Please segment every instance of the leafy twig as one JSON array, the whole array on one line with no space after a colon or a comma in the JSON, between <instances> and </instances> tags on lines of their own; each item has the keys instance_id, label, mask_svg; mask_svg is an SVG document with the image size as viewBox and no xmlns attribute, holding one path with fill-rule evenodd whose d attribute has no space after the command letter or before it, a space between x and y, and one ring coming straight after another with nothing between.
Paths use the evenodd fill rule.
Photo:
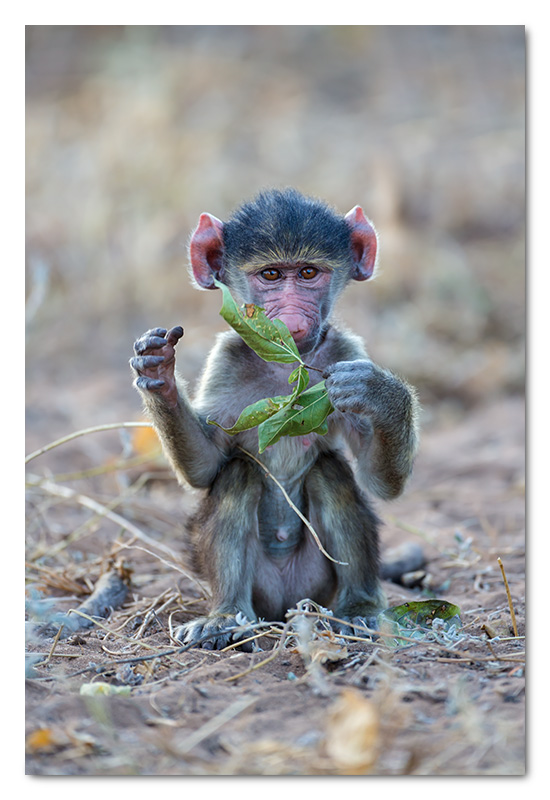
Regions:
<instances>
[{"instance_id":1,"label":"leafy twig","mask_svg":"<svg viewBox=\"0 0 550 800\"><path fill-rule=\"evenodd\" d=\"M334 411L323 380L308 389L309 379L308 369L322 370L305 364L287 326L279 319L269 319L263 309L251 303L239 308L227 286L215 280L217 287L223 291L223 302L220 314L254 352L265 361L289 364L297 362L299 366L293 370L288 379L289 384L296 384L292 392L288 395L262 399L246 407L232 427L226 428L213 420L206 420L211 424L217 425L231 435L257 427L260 453L284 436L303 436L313 432L324 436L328 431L327 416Z\"/></svg>"}]
</instances>

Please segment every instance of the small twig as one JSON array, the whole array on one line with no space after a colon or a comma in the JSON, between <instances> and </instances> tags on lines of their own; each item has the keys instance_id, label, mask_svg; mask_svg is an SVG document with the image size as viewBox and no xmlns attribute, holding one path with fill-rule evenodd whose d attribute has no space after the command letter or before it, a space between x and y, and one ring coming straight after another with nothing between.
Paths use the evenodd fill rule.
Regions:
<instances>
[{"instance_id":1,"label":"small twig","mask_svg":"<svg viewBox=\"0 0 550 800\"><path fill-rule=\"evenodd\" d=\"M155 558L168 567L177 571L187 578L197 586L206 597L210 597L210 593L207 587L197 578L177 564L173 563L167 561L157 554L150 551L143 547L130 543L122 543L119 548L119 551L123 549L132 549L139 550ZM172 557L176 560L178 559L172 552ZM158 546L155 542L153 546Z\"/></svg>"},{"instance_id":2,"label":"small twig","mask_svg":"<svg viewBox=\"0 0 550 800\"><path fill-rule=\"evenodd\" d=\"M526 638L523 634L522 636L517 635L519 636L507 637L500 637L493 639L493 643L497 643L499 644L504 642L513 641L523 640Z\"/></svg>"},{"instance_id":3,"label":"small twig","mask_svg":"<svg viewBox=\"0 0 550 800\"><path fill-rule=\"evenodd\" d=\"M245 639L236 641L228 645L220 650L221 653L228 652L236 649L242 646L243 644L251 642L261 638L267 637L274 638L272 631L277 630L272 627L271 631L257 633L252 635Z\"/></svg>"},{"instance_id":4,"label":"small twig","mask_svg":"<svg viewBox=\"0 0 550 800\"><path fill-rule=\"evenodd\" d=\"M160 550L167 554L176 561L178 560L177 556L170 548L163 544L155 541L135 525L116 513L110 512L106 506L68 487L58 485L48 480L32 474L28 474L27 479L29 485L40 488L52 495L76 502L81 505L88 508L98 514L107 518L150 546Z\"/></svg>"},{"instance_id":5,"label":"small twig","mask_svg":"<svg viewBox=\"0 0 550 800\"><path fill-rule=\"evenodd\" d=\"M81 539L86 535L91 532L105 514L98 512L91 517L56 543L47 548L37 548L33 554L33 559L56 555L71 544ZM145 473L140 476L125 492L114 499L104 506L107 511L111 512L119 505L127 501L143 486L147 479ZM56 482L62 480L61 475L56 475L51 478Z\"/></svg>"},{"instance_id":6,"label":"small twig","mask_svg":"<svg viewBox=\"0 0 550 800\"><path fill-rule=\"evenodd\" d=\"M54 639L52 646L46 660L34 666L43 666L47 665L50 661L53 655L58 643L61 636L64 626L63 623L59 628L59 629Z\"/></svg>"},{"instance_id":7,"label":"small twig","mask_svg":"<svg viewBox=\"0 0 550 800\"><path fill-rule=\"evenodd\" d=\"M63 473L57 473L51 477L57 482L61 482L84 479L114 472L123 472L153 461L160 452L160 447L157 452L152 452L125 459L120 459L112 463L108 463L77 472Z\"/></svg>"},{"instance_id":8,"label":"small twig","mask_svg":"<svg viewBox=\"0 0 550 800\"><path fill-rule=\"evenodd\" d=\"M323 374L324 370L319 368L314 367L310 365L303 363L303 365L306 369L316 371L322 374Z\"/></svg>"},{"instance_id":9,"label":"small twig","mask_svg":"<svg viewBox=\"0 0 550 800\"><path fill-rule=\"evenodd\" d=\"M139 427L152 427L151 423L147 422L121 422L96 426L80 430L52 442L26 456L25 463L29 462L40 455L51 450L56 447L81 436L96 432L111 430L122 428Z\"/></svg>"},{"instance_id":10,"label":"small twig","mask_svg":"<svg viewBox=\"0 0 550 800\"><path fill-rule=\"evenodd\" d=\"M100 665L89 666L75 672L60 676L53 675L42 678L38 678L35 680L63 680L75 677L91 672L98 674L104 673L108 670L126 664L135 664L169 656L180 655L219 635L219 631L214 631L184 645L166 650L161 650L156 653L128 658L112 660ZM224 629L224 633L231 633L244 630L242 624ZM107 627L103 625L95 619L90 618L93 623L104 630L109 631ZM158 649L153 646L140 642L141 646L150 650ZM120 638L135 644L136 642L120 634L115 634ZM215 651L209 651L208 656L221 654ZM258 627L263 623L257 623L256 627ZM75 610L72 613L80 613ZM85 613L80 615L86 617Z\"/></svg>"},{"instance_id":11,"label":"small twig","mask_svg":"<svg viewBox=\"0 0 550 800\"><path fill-rule=\"evenodd\" d=\"M137 663L175 654L180 652L183 648L174 649L166 651L158 647L122 634L112 630L98 620L77 609L71 609L68 613L73 613L88 620L96 626L107 633L132 645L138 645L143 648L150 651L156 651L152 655L140 656L109 662L104 665L100 665L92 668L92 670L98 673L102 673L111 666L116 666L129 663ZM88 668L68 676L73 677L76 675L87 672L90 668ZM185 646L184 650L189 649Z\"/></svg>"},{"instance_id":12,"label":"small twig","mask_svg":"<svg viewBox=\"0 0 550 800\"><path fill-rule=\"evenodd\" d=\"M311 533L319 549L328 559L334 563L345 566L349 566L349 562L340 561L332 557L324 548L314 528L293 502L284 488L264 464L255 456L244 448L240 446L238 448L257 463L276 484L282 492L288 504L295 512L306 526Z\"/></svg>"},{"instance_id":13,"label":"small twig","mask_svg":"<svg viewBox=\"0 0 550 800\"><path fill-rule=\"evenodd\" d=\"M81 653L58 653L54 655L57 658L79 658L81 655ZM39 653L31 651L27 651L25 655L38 656L44 656L49 658L46 653ZM49 662L46 660L44 661L35 663L34 666L44 666Z\"/></svg>"},{"instance_id":14,"label":"small twig","mask_svg":"<svg viewBox=\"0 0 550 800\"><path fill-rule=\"evenodd\" d=\"M512 623L515 638L518 636L518 632L514 610L510 591L504 568L502 561L498 556L497 561L500 567L506 591L509 607Z\"/></svg>"},{"instance_id":15,"label":"small twig","mask_svg":"<svg viewBox=\"0 0 550 800\"><path fill-rule=\"evenodd\" d=\"M203 726L193 733L189 735L178 749L178 755L185 755L198 744L208 737L236 716L241 713L252 705L257 701L257 697L253 696L239 699L207 722Z\"/></svg>"},{"instance_id":16,"label":"small twig","mask_svg":"<svg viewBox=\"0 0 550 800\"><path fill-rule=\"evenodd\" d=\"M136 640L132 638L111 629L96 618L76 608L74 609L70 609L67 613L68 615L75 614L90 622L94 626L95 626L117 638L132 644L136 644ZM158 649L144 642L138 642L141 646L147 649Z\"/></svg>"},{"instance_id":17,"label":"small twig","mask_svg":"<svg viewBox=\"0 0 550 800\"><path fill-rule=\"evenodd\" d=\"M481 663L485 662L498 661L525 663L525 658L508 656L485 657L472 655L471 657L466 656L457 658L452 658L434 657L429 660L441 663L473 663L477 662ZM428 660L426 657L420 657L424 660Z\"/></svg>"},{"instance_id":18,"label":"small twig","mask_svg":"<svg viewBox=\"0 0 550 800\"><path fill-rule=\"evenodd\" d=\"M489 639L487 639L485 643L490 651L494 658L494 660L498 660L498 657L494 650Z\"/></svg>"},{"instance_id":19,"label":"small twig","mask_svg":"<svg viewBox=\"0 0 550 800\"><path fill-rule=\"evenodd\" d=\"M282 650L292 622L291 618L285 625L281 633L279 642L274 647L270 656L260 662L252 665L243 671L234 675L228 677L224 679L224 682L230 682L239 678L243 677L269 663L277 657Z\"/></svg>"},{"instance_id":20,"label":"small twig","mask_svg":"<svg viewBox=\"0 0 550 800\"><path fill-rule=\"evenodd\" d=\"M226 682L230 682L245 676L253 671L262 667L269 663L275 659L279 653L279 646L273 650L271 655L265 659L258 663L251 666L245 670L237 674L228 677L223 680Z\"/></svg>"},{"instance_id":21,"label":"small twig","mask_svg":"<svg viewBox=\"0 0 550 800\"><path fill-rule=\"evenodd\" d=\"M160 625L160 621L158 618L158 614L160 613L174 601L174 596L172 593L165 602L156 610L156 605L163 596L168 590L167 590L155 599L146 612L144 619L138 631L134 634L134 638L138 640L142 637L152 619L155 619Z\"/></svg>"}]
</instances>

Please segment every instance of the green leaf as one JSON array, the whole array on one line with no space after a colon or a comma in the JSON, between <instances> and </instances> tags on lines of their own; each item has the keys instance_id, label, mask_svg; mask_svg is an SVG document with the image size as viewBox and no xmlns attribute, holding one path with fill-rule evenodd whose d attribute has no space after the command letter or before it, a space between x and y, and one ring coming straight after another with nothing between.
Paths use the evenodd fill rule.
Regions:
<instances>
[{"instance_id":1,"label":"green leaf","mask_svg":"<svg viewBox=\"0 0 550 800\"><path fill-rule=\"evenodd\" d=\"M319 426L310 432L315 433L321 435L326 435L328 432L328 421L325 419Z\"/></svg>"},{"instance_id":2,"label":"green leaf","mask_svg":"<svg viewBox=\"0 0 550 800\"><path fill-rule=\"evenodd\" d=\"M283 363L302 362L296 345L286 325L280 320L271 320L267 318L263 309L252 304L247 304L243 313L233 298L227 286L214 279L215 285L223 291L223 303L219 314L263 360Z\"/></svg>"},{"instance_id":3,"label":"green leaf","mask_svg":"<svg viewBox=\"0 0 550 800\"><path fill-rule=\"evenodd\" d=\"M214 420L207 419L208 424L215 425L221 428L230 435L234 435L242 431L256 427L266 420L292 401L293 395L262 399L248 406L242 411L239 417L233 426L229 428L225 428Z\"/></svg>"},{"instance_id":4,"label":"green leaf","mask_svg":"<svg viewBox=\"0 0 550 800\"><path fill-rule=\"evenodd\" d=\"M258 429L259 439L259 452L261 453L269 446L276 443L283 436L301 436L311 433L327 434L328 429L326 419L333 410L323 380L321 382L303 392L290 404L285 406L278 412L260 424Z\"/></svg>"},{"instance_id":5,"label":"green leaf","mask_svg":"<svg viewBox=\"0 0 550 800\"><path fill-rule=\"evenodd\" d=\"M291 372L288 379L288 383L291 384L298 380L298 379L300 375L300 369L302 365L299 365L296 369Z\"/></svg>"},{"instance_id":6,"label":"green leaf","mask_svg":"<svg viewBox=\"0 0 550 800\"><path fill-rule=\"evenodd\" d=\"M303 364L300 364L290 375L288 381L290 385L297 381L297 384L292 394L292 397L296 397L303 392L307 388L310 379L307 370Z\"/></svg>"},{"instance_id":7,"label":"green leaf","mask_svg":"<svg viewBox=\"0 0 550 800\"><path fill-rule=\"evenodd\" d=\"M417 601L409 602L384 610L378 617L378 624L381 629L396 636L396 640L387 640L388 646L402 646L406 643L399 639L400 634L409 638L424 639L431 628L434 619L442 619L445 623L444 629L448 630L453 627L461 628L460 607L443 600L437 599L431 599L426 601Z\"/></svg>"},{"instance_id":8,"label":"green leaf","mask_svg":"<svg viewBox=\"0 0 550 800\"><path fill-rule=\"evenodd\" d=\"M383 616L388 619L396 622L402 626L413 627L419 626L427 628L431 627L432 623L435 618L441 619L445 621L449 624L460 624L460 608L457 606L446 601L437 599L432 599L425 601L420 601L408 602L401 605L389 608L383 612Z\"/></svg>"},{"instance_id":9,"label":"green leaf","mask_svg":"<svg viewBox=\"0 0 550 800\"><path fill-rule=\"evenodd\" d=\"M297 369L293 371L289 377L289 383L297 382L293 392L289 395L262 399L246 407L242 412L233 426L229 428L225 428L214 420L207 419L208 424L215 425L231 435L256 427L277 413L285 407L293 404L296 399L305 389L309 382L309 374L302 364Z\"/></svg>"}]
</instances>

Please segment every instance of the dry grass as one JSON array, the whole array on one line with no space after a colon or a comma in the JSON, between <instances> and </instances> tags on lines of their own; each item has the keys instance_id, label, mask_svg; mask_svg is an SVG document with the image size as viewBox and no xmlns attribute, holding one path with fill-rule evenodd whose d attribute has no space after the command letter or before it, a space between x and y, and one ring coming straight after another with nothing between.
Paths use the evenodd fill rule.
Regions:
<instances>
[{"instance_id":1,"label":"dry grass","mask_svg":"<svg viewBox=\"0 0 550 800\"><path fill-rule=\"evenodd\" d=\"M30 484L28 585L30 626L27 738L29 771L47 774L101 774L352 775L523 774L521 724L525 648L523 635L513 635L509 601L501 574L499 586L492 582L490 561L495 562L492 527L486 523L486 545L473 548L472 541L440 529L437 553L430 566L435 587L450 573L456 588L445 596L461 605L473 583L484 602L464 611L461 631L434 626L418 640L410 632L381 631L373 642L354 636L334 636L325 611L305 602L288 614L286 624L253 625L254 637L262 649L249 655L231 645L219 653L188 648L172 639L174 624L205 612L209 592L192 576L183 554L177 554L148 531L158 529L158 497L164 497L164 508L175 500L179 491L154 470L147 481L138 476L139 494L132 485L105 505L123 508L128 521L123 525L96 507L97 502L81 504L81 493L55 492L56 476ZM76 611L92 629L71 630L68 636L55 635L55 614L77 607L115 563L131 581L130 596L104 620ZM516 583L523 549L518 544L497 550L513 568L509 583ZM89 517L60 539L50 521L68 515ZM419 597L418 591L393 588L394 604ZM92 541L74 533L89 529L93 519L98 526ZM514 613L523 628L523 603ZM161 479L154 502L148 494L157 482ZM113 539L107 527L114 523L119 531ZM418 531L396 519L394 525ZM90 697L90 684L102 693ZM417 504L430 502L418 492ZM144 528L135 536L135 519ZM87 542L100 552L85 551ZM46 703L41 686L49 687ZM197 696L203 711L197 715Z\"/></svg>"}]
</instances>

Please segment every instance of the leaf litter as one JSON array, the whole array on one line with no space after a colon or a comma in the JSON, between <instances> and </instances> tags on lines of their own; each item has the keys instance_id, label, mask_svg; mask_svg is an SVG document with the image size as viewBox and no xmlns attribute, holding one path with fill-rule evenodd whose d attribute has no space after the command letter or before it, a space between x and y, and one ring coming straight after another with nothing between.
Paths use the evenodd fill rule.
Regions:
<instances>
[{"instance_id":1,"label":"leaf litter","mask_svg":"<svg viewBox=\"0 0 550 800\"><path fill-rule=\"evenodd\" d=\"M389 583L386 589L395 602L380 618L380 629L372 639L335 633L332 614L306 600L289 612L283 624L259 623L252 625L259 648L251 654L238 651L235 644L220 652L191 649L172 640L173 619L185 621L207 610L207 589L191 575L188 553L173 550L179 541L180 490L157 472L143 473L143 466L135 480L140 486L140 500L126 480L124 494L104 504L88 486L87 493L64 489L54 478L29 477L29 658L27 737L28 771L41 774L523 774L523 736L514 707L523 702L524 664L522 594L496 584L493 527L480 520L478 538L486 540L471 558L469 539L447 518L447 547L431 534L436 529L444 541L446 525L432 522L426 541L432 542L430 587L443 586L451 569L454 603ZM422 488L429 462L401 504L407 523L396 515L393 528L414 530L415 509L427 507ZM267 422L307 393L308 377L301 364L290 376L297 384L285 407L281 398L266 398L277 409ZM513 577L521 580L522 539L508 535L497 550L514 563ZM95 537L59 539L59 519L66 529L70 518L78 530L95 519ZM515 618L504 637L490 622L507 614ZM119 461L115 473L134 470L136 450ZM168 526L164 537L157 537L159 498ZM103 592L117 573L127 591ZM108 485L114 472L106 469L93 476ZM246 323L257 320L257 309L245 309ZM470 585L475 578L478 603L472 605ZM120 749L120 732L124 732L132 747ZM124 572L108 569L124 556ZM489 590L476 582L482 567ZM475 684L476 692L465 690L464 679ZM158 731L153 741L139 730ZM111 504L121 507L121 515L108 511ZM70 636L60 636L70 618ZM43 713L45 688L48 692L47 714ZM153 447L150 460L159 458Z\"/></svg>"}]
</instances>

